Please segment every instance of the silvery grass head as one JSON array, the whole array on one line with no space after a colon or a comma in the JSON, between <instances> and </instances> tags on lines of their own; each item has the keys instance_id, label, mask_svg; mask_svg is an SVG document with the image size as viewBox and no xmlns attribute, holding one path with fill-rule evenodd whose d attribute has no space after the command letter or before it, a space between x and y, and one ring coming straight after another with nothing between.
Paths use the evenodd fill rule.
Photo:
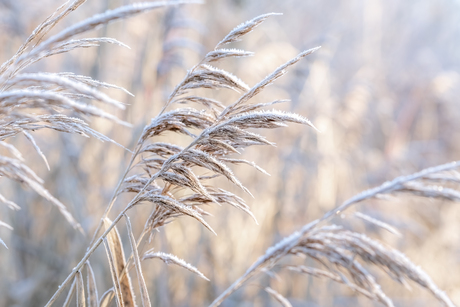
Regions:
<instances>
[{"instance_id":1,"label":"silvery grass head","mask_svg":"<svg viewBox=\"0 0 460 307\"><path fill-rule=\"evenodd\" d=\"M181 216L191 217L213 232L203 217L208 214L203 207L208 204L228 204L244 211L256 219L242 198L211 183L213 178L224 177L244 191L250 193L233 173L229 165L246 163L265 173L254 163L234 156L241 154L241 150L253 145L274 145L254 130L284 127L288 123L299 123L315 128L310 121L298 114L266 109L285 100L278 100L265 103L251 103L252 99L285 73L288 68L319 48L314 48L303 52L278 68L257 84L251 87L229 72L212 66L217 62L227 58L253 56L252 52L228 48L228 44L238 41L269 17L277 14L272 13L259 16L234 28L223 40L196 65L189 70L184 78L173 90L160 113L144 129L133 152L130 163L115 190L114 195L104 214L85 255L46 305L51 305L68 284L73 283L66 299L66 305L76 290L77 306L83 306L86 299L93 306L106 306L114 297L119 306L135 306L135 296L128 270L131 266L136 268L142 304L150 307L150 301L143 277L141 262L148 259L158 259L181 266L206 279L196 268L173 255L150 250L140 256L137 245L144 236ZM78 38L81 34L105 24L163 6L192 2L188 1L175 1L133 4L99 14L67 28L48 38L47 34L58 22L86 1L73 1L64 4L36 28L14 56L0 67L0 93L2 130L0 144L8 149L15 158L1 157L0 170L2 175L25 184L55 204L67 220L77 229L82 228L66 208L43 187L42 181L24 162L18 150L4 141L10 137L24 133L47 164L45 157L32 136L31 131L47 128L58 131L92 136L104 141L113 141L92 129L82 118L95 117L105 118L124 125L130 125L98 107L100 103L124 109L124 104L107 96L98 88L114 88L130 93L123 88L71 73L24 73L25 69L46 57L80 48L97 46L103 42L125 46L114 38ZM99 297L89 259L96 248L103 243L114 286ZM154 207L138 240L134 236L127 212L141 203L150 203ZM240 97L230 104L194 94L197 89L228 89L240 93ZM134 197L113 221L107 217L119 193L135 193ZM182 134L192 138L187 146L155 141L156 137L167 132ZM129 243L132 253L126 261L122 241L116 225L122 217L126 218ZM85 294L82 268L87 267L87 295ZM12 209L19 209L18 205L1 197ZM196 174L199 167L207 172L206 176ZM191 103L200 107L174 107ZM101 236L97 235L103 226L105 230Z\"/></svg>"},{"instance_id":2,"label":"silvery grass head","mask_svg":"<svg viewBox=\"0 0 460 307\"><path fill-rule=\"evenodd\" d=\"M379 186L362 192L352 197L336 208L328 212L322 217L307 224L298 231L285 238L267 250L248 270L216 299L210 306L218 306L252 277L262 272L268 272L277 266L281 269L288 269L295 272L320 278L325 278L345 285L358 294L389 307L395 306L392 299L387 296L378 281L378 277L372 268L378 268L403 286L410 290L410 280L431 292L442 305L452 307L456 306L451 300L432 280L428 274L400 251L361 233L346 229L340 225L331 224L331 219L359 202L375 198L383 198L392 194L407 194L453 201L460 201L460 191L446 186L452 183L460 184L460 173L456 170L460 165L460 160L429 168L413 174L398 177ZM361 213L357 212L353 216L362 219L396 235L401 235L395 228L387 223ZM289 264L290 257L299 257L314 260L319 267ZM274 289L268 288L265 290L283 306L291 306L288 300Z\"/></svg>"},{"instance_id":3,"label":"silvery grass head","mask_svg":"<svg viewBox=\"0 0 460 307\"><path fill-rule=\"evenodd\" d=\"M105 43L127 46L113 38L100 37L96 38L79 38L79 35L116 20L130 17L154 9L169 5L191 2L195 1L175 1L133 4L93 16L65 29L50 37L46 38L49 31L69 14L83 4L86 0L76 0L66 2L34 29L32 33L14 55L0 66L0 145L9 151L10 156L0 156L0 175L16 181L32 189L55 205L70 224L75 228L81 230L80 225L62 203L48 192L43 186L43 181L26 164L20 152L5 140L11 137L22 134L28 139L49 168L46 158L33 138L32 132L41 129L50 129L63 132L95 137L103 141L115 142L91 128L83 118L94 117L101 117L123 125L130 125L102 109L97 105L103 104L124 110L124 104L111 98L98 89L105 88L115 88L133 95L123 88L87 77L67 72L57 73L31 72L25 73L25 69L32 70L31 65L47 57L81 48L95 47ZM20 206L0 195L0 200L14 210L19 210ZM3 221L0 225L10 227Z\"/></svg>"}]
</instances>

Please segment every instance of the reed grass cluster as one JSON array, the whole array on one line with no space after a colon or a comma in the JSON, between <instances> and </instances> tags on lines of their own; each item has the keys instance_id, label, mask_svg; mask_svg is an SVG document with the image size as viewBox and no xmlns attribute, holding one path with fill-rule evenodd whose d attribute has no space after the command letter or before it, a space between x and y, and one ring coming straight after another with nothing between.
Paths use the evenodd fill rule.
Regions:
<instances>
[{"instance_id":1,"label":"reed grass cluster","mask_svg":"<svg viewBox=\"0 0 460 307\"><path fill-rule=\"evenodd\" d=\"M0 156L0 174L31 189L55 206L65 220L86 238L88 245L80 260L48 299L46 306L139 306L153 306L145 273L145 262L157 260L178 266L213 284L198 266L169 253L143 247L156 241L156 233L166 231L171 222L183 218L189 223L199 223L212 234L219 236L210 224L209 206L221 206L217 212L221 214L233 207L241 210L257 222L257 216L243 198L231 188L219 186L218 178L224 179L246 194L253 196L232 169L243 163L266 175L265 170L245 157L245 149L255 145L272 146L276 145L260 133L268 129L284 128L289 124L299 124L318 131L311 121L301 115L276 109L277 104L289 102L279 99L266 102L252 102L262 96L265 89L284 75L296 64L320 48L316 47L304 51L281 65L252 87L237 76L216 66L220 61L253 56L252 52L227 46L241 40L266 20L280 14L269 13L258 16L237 26L185 74L163 103L161 110L141 131L133 148L125 148L110 138L90 127L89 118L102 118L119 125L132 125L114 115L116 109L126 110L126 104L105 94L102 89L116 89L133 96L128 89L69 72L54 73L33 72L33 64L55 55L108 43L128 47L123 43L109 37L81 38L82 34L118 20L128 18L154 9L195 3L195 1L171 1L133 4L106 11L70 26L53 35L48 33L86 1L67 1L37 27L13 56L0 67L0 145L9 153ZM306 223L300 230L274 244L239 278L209 305L219 306L250 279L260 273L269 273L275 266L297 273L330 280L348 287L353 293L387 306L394 306L392 299L385 293L375 269L379 269L403 287L410 287L410 283L418 284L432 294L444 306L456 306L425 272L400 251L364 233L350 229L336 221L356 203L395 194L404 194L455 201L460 200L460 192L451 186L460 183L460 174L456 171L460 162L453 162L423 170L408 176L402 176L356 195L317 219ZM82 135L117 144L130 154L128 163L92 235L85 233L81 223L61 201L47 190L43 181L27 163L20 151L8 141L15 136L24 135L50 170L47 159L32 133L43 129ZM112 283L109 288L99 292L97 272L91 264L93 255L100 249L105 249L106 259L97 266L107 266ZM394 226L357 211L354 216L392 233L400 235ZM141 231L136 234L130 218L140 207L149 208L150 214L143 217ZM220 101L202 94L218 90L237 92L238 98L232 101ZM289 299L268 286L265 291L282 306L291 306ZM14 211L34 204L18 204L0 195L0 200ZM296 262L298 257L314 261L315 266ZM173 134L186 141L179 143L165 141L164 135L177 141ZM0 220L0 225L14 231L14 226ZM0 238L0 243L7 249L9 242ZM115 204L130 199L120 207Z\"/></svg>"}]
</instances>

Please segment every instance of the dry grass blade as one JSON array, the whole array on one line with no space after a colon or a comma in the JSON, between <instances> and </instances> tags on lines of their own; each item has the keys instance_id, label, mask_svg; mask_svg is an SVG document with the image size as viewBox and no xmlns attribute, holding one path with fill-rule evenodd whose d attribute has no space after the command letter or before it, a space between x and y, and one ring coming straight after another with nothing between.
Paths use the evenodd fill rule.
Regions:
<instances>
[{"instance_id":1,"label":"dry grass blade","mask_svg":"<svg viewBox=\"0 0 460 307\"><path fill-rule=\"evenodd\" d=\"M121 109L125 109L125 106L120 102L115 100L83 83L74 81L70 79L58 74L44 73L30 73L26 74L20 74L8 81L7 85L13 85L17 88L19 85L30 84L37 86L43 86L43 87L52 85L55 86L59 86L60 89L64 89L69 92L75 92L97 100L117 107Z\"/></svg>"},{"instance_id":2,"label":"dry grass blade","mask_svg":"<svg viewBox=\"0 0 460 307\"><path fill-rule=\"evenodd\" d=\"M311 275L317 277L325 277L330 279L339 283L345 284L354 291L355 291L367 297L372 300L377 300L376 296L371 293L365 289L354 284L344 278L343 274L334 273L329 271L309 267L301 266L288 266L287 268L290 270L305 274Z\"/></svg>"},{"instance_id":3,"label":"dry grass blade","mask_svg":"<svg viewBox=\"0 0 460 307\"><path fill-rule=\"evenodd\" d=\"M208 192L201 183L196 175L192 171L192 170L184 165L178 164L172 164L171 169L176 173L165 172L159 177L166 181L180 187L186 187L190 189L207 197L212 200L212 196Z\"/></svg>"},{"instance_id":4,"label":"dry grass blade","mask_svg":"<svg viewBox=\"0 0 460 307\"><path fill-rule=\"evenodd\" d=\"M273 110L269 111L258 111L240 114L232 117L227 121L220 125L233 125L241 129L254 128L263 128L267 129L287 126L283 123L290 122L307 125L313 128L318 131L314 125L307 119L297 114L293 113L285 112L277 110Z\"/></svg>"},{"instance_id":5,"label":"dry grass blade","mask_svg":"<svg viewBox=\"0 0 460 307\"><path fill-rule=\"evenodd\" d=\"M279 15L283 15L279 13L269 13L262 15L258 16L253 19L241 24L236 27L223 39L219 42L215 48L216 50L220 49L223 45L228 44L232 42L239 41L243 35L249 33L256 27L264 21L269 17Z\"/></svg>"},{"instance_id":6,"label":"dry grass blade","mask_svg":"<svg viewBox=\"0 0 460 307\"><path fill-rule=\"evenodd\" d=\"M207 132L207 138L197 143L202 144L211 140L218 140L227 141L229 145L235 148L244 148L249 146L258 145L266 145L275 146L275 144L266 140L266 138L258 134L244 130L234 126L224 125L220 125L220 127L211 130Z\"/></svg>"},{"instance_id":7,"label":"dry grass blade","mask_svg":"<svg viewBox=\"0 0 460 307\"><path fill-rule=\"evenodd\" d=\"M162 189L161 187L154 182L148 184L149 179L145 178L140 175L134 175L130 177L129 177L124 180L124 185L122 189L120 189L119 193L127 193L125 192L140 193L145 187L145 191L152 192L161 193Z\"/></svg>"},{"instance_id":8,"label":"dry grass blade","mask_svg":"<svg viewBox=\"0 0 460 307\"><path fill-rule=\"evenodd\" d=\"M89 261L86 262L87 274L87 281L88 301L88 307L99 307L98 296L98 294L94 272L91 266Z\"/></svg>"},{"instance_id":9,"label":"dry grass blade","mask_svg":"<svg viewBox=\"0 0 460 307\"><path fill-rule=\"evenodd\" d=\"M120 19L125 19L137 14L146 12L153 9L173 5L189 3L202 3L199 1L171 1L169 2L166 1L162 2L150 2L136 3L129 5L120 7L113 10L109 10L101 14L96 15L67 28L43 43L40 47L44 48L42 45L46 46L58 42L63 41L78 34L94 29L98 26L107 24Z\"/></svg>"},{"instance_id":10,"label":"dry grass blade","mask_svg":"<svg viewBox=\"0 0 460 307\"><path fill-rule=\"evenodd\" d=\"M113 288L111 288L104 293L99 301L99 306L102 307L108 307L114 296L114 292Z\"/></svg>"},{"instance_id":11,"label":"dry grass blade","mask_svg":"<svg viewBox=\"0 0 460 307\"><path fill-rule=\"evenodd\" d=\"M235 103L227 107L221 114L221 118L226 116L231 113L233 113L235 108L245 103L259 93L266 87L285 74L287 68L295 64L299 61L306 56L311 54L321 48L320 47L316 47L302 52L292 59L279 67L269 75L262 80L253 87L245 94L238 99Z\"/></svg>"},{"instance_id":12,"label":"dry grass blade","mask_svg":"<svg viewBox=\"0 0 460 307\"><path fill-rule=\"evenodd\" d=\"M184 149L181 147L173 144L160 142L156 142L156 143L149 144L143 147L142 148L139 152L139 154L148 152L149 153L153 153L161 157L171 156L179 153Z\"/></svg>"},{"instance_id":13,"label":"dry grass blade","mask_svg":"<svg viewBox=\"0 0 460 307\"><path fill-rule=\"evenodd\" d=\"M70 39L70 40L58 43L46 50L40 53L36 53L32 52L20 58L20 61L15 65L15 69L9 76L7 80L14 76L25 68L45 58L64 53L69 52L78 48L83 48L96 47L100 46L100 43L109 43L125 47L131 49L126 45L113 38L99 37L101 38Z\"/></svg>"},{"instance_id":14,"label":"dry grass blade","mask_svg":"<svg viewBox=\"0 0 460 307\"><path fill-rule=\"evenodd\" d=\"M67 41L56 44L52 49L45 52L37 56L22 64L22 66L28 66L43 59L43 58L52 56L63 53L69 52L78 48L99 47L101 43L108 43L113 44L130 49L130 47L123 43L117 40L112 38L102 37L96 38L72 39ZM21 66L19 70L22 68Z\"/></svg>"},{"instance_id":15,"label":"dry grass blade","mask_svg":"<svg viewBox=\"0 0 460 307\"><path fill-rule=\"evenodd\" d=\"M213 229L209 225L202 217L198 211L191 207L184 205L176 200L167 196L160 195L148 193L139 199L139 201L148 201L154 203L158 205L182 214L187 215L198 220L202 224L209 230L214 234L217 235Z\"/></svg>"},{"instance_id":16,"label":"dry grass blade","mask_svg":"<svg viewBox=\"0 0 460 307\"><path fill-rule=\"evenodd\" d=\"M460 172L459 172L455 170L446 170L448 171L443 171L424 176L423 179L428 180L426 181L445 182L449 182L460 183Z\"/></svg>"},{"instance_id":17,"label":"dry grass blade","mask_svg":"<svg viewBox=\"0 0 460 307\"><path fill-rule=\"evenodd\" d=\"M205 57L204 62L208 63L218 61L225 58L232 57L242 57L253 56L254 54L253 52L243 51L245 50L233 49L218 49L216 50L210 51Z\"/></svg>"},{"instance_id":18,"label":"dry grass blade","mask_svg":"<svg viewBox=\"0 0 460 307\"><path fill-rule=\"evenodd\" d=\"M0 93L0 105L2 108L2 112L6 115L17 109L34 108L49 110L56 107L64 109L70 109L82 115L86 115L105 118L126 126L130 126L129 124L119 119L115 116L104 111L96 107L78 102L63 95L48 91L44 92L32 90L13 90Z\"/></svg>"},{"instance_id":19,"label":"dry grass blade","mask_svg":"<svg viewBox=\"0 0 460 307\"><path fill-rule=\"evenodd\" d=\"M63 307L69 307L71 304L71 300L73 295L75 291L76 285L76 279L75 277L72 283L68 293L64 302Z\"/></svg>"},{"instance_id":20,"label":"dry grass blade","mask_svg":"<svg viewBox=\"0 0 460 307\"><path fill-rule=\"evenodd\" d=\"M169 264L174 264L184 268L196 274L200 277L208 281L210 280L195 267L174 255L164 253L160 252L154 253L152 249L151 251L148 251L143 255L142 260L151 259L157 258L162 260L164 263Z\"/></svg>"},{"instance_id":21,"label":"dry grass blade","mask_svg":"<svg viewBox=\"0 0 460 307\"><path fill-rule=\"evenodd\" d=\"M179 93L184 94L186 90L200 88L216 89L220 88L224 88L231 89L237 92L246 92L249 90L249 86L247 85L241 80L232 74L226 71L204 64L200 66L201 70L197 70L189 74L181 86Z\"/></svg>"},{"instance_id":22,"label":"dry grass blade","mask_svg":"<svg viewBox=\"0 0 460 307\"><path fill-rule=\"evenodd\" d=\"M428 185L418 182L411 181L411 182L404 183L400 189L396 189L395 191L409 193L426 197L440 198L452 201L460 201L460 192L454 189L448 188L438 185Z\"/></svg>"},{"instance_id":23,"label":"dry grass blade","mask_svg":"<svg viewBox=\"0 0 460 307\"><path fill-rule=\"evenodd\" d=\"M19 210L21 209L20 206L19 206L15 203L11 201L6 199L3 195L0 194L0 201L8 205L9 208L13 210Z\"/></svg>"},{"instance_id":24,"label":"dry grass blade","mask_svg":"<svg viewBox=\"0 0 460 307\"><path fill-rule=\"evenodd\" d=\"M7 250L8 248L4 241L0 238L0 244L4 246Z\"/></svg>"},{"instance_id":25,"label":"dry grass blade","mask_svg":"<svg viewBox=\"0 0 460 307\"><path fill-rule=\"evenodd\" d=\"M206 139L202 139L201 141L197 142L197 148L202 151L207 152L214 155L215 156L225 156L231 153L242 154L236 148L231 145L230 145L228 140L226 141L213 138L210 138Z\"/></svg>"},{"instance_id":26,"label":"dry grass blade","mask_svg":"<svg viewBox=\"0 0 460 307\"><path fill-rule=\"evenodd\" d=\"M388 224L384 222L374 218L368 215L364 214L360 212L355 212L354 215L355 216L363 220L373 224L377 226L390 232L391 233L401 237L402 236L400 232L395 228Z\"/></svg>"},{"instance_id":27,"label":"dry grass blade","mask_svg":"<svg viewBox=\"0 0 460 307\"><path fill-rule=\"evenodd\" d=\"M25 43L21 46L14 56L0 67L0 76L13 64L15 60L25 52L30 45L32 41L38 38L39 39L45 35L50 30L61 20L71 12L78 8L82 4L87 0L74 0L64 11L60 12L61 10L67 3L64 4L60 7L42 23L34 29L32 33L27 39Z\"/></svg>"},{"instance_id":28,"label":"dry grass blade","mask_svg":"<svg viewBox=\"0 0 460 307\"><path fill-rule=\"evenodd\" d=\"M222 189L216 189L212 187L207 187L214 200L219 204L228 204L243 211L252 217L256 224L258 225L258 221L254 215L251 211L249 207L244 201L243 199L229 192ZM203 195L199 194L196 194L180 199L180 202L186 204L190 206L197 206L210 203L212 201L207 198L203 197Z\"/></svg>"},{"instance_id":29,"label":"dry grass blade","mask_svg":"<svg viewBox=\"0 0 460 307\"><path fill-rule=\"evenodd\" d=\"M267 103L262 103L245 105L241 105L233 110L233 113L236 114L248 113L265 107L271 106L275 104L287 102L291 101L287 99L284 100L277 100Z\"/></svg>"},{"instance_id":30,"label":"dry grass blade","mask_svg":"<svg viewBox=\"0 0 460 307\"><path fill-rule=\"evenodd\" d=\"M177 132L196 138L194 134L188 131L186 128L203 129L210 127L214 123L214 119L208 115L191 108L183 108L174 110L152 119L151 124L146 126L138 143L143 144L148 139L154 136L157 136L169 131L173 132Z\"/></svg>"},{"instance_id":31,"label":"dry grass blade","mask_svg":"<svg viewBox=\"0 0 460 307\"><path fill-rule=\"evenodd\" d=\"M75 277L76 281L76 287L77 295L76 306L79 307L85 307L86 305L85 295L83 278L81 272L79 271L78 270Z\"/></svg>"},{"instance_id":32,"label":"dry grass blade","mask_svg":"<svg viewBox=\"0 0 460 307\"><path fill-rule=\"evenodd\" d=\"M187 97L182 97L177 99L172 102L174 103L178 103L182 104L189 103L198 103L203 105L208 108L213 109L217 108L220 109L224 109L225 107L221 102L208 98L196 96L185 96Z\"/></svg>"},{"instance_id":33,"label":"dry grass blade","mask_svg":"<svg viewBox=\"0 0 460 307\"><path fill-rule=\"evenodd\" d=\"M113 140L98 132L90 128L87 123L80 119L75 117L71 117L61 114L54 114L52 115L41 115L33 117L24 118L16 121L13 120L4 122L6 123L0 126L4 129L3 136L0 132L0 138L4 138L14 136L25 131L34 131L46 128L55 130L61 132L77 134L87 137L93 136L103 142L107 141L125 149L124 147Z\"/></svg>"},{"instance_id":34,"label":"dry grass blade","mask_svg":"<svg viewBox=\"0 0 460 307\"><path fill-rule=\"evenodd\" d=\"M99 14L78 23L63 30L59 33L49 38L34 48L28 53L24 53L20 56L16 56L14 61L6 65L12 72L9 76L9 78L38 59L48 55L57 45L70 39L75 36L116 20L128 18L134 15L165 6L186 3L201 3L196 1L172 1L168 2L151 2L137 3L117 8L117 9L106 11L105 13Z\"/></svg>"},{"instance_id":35,"label":"dry grass blade","mask_svg":"<svg viewBox=\"0 0 460 307\"><path fill-rule=\"evenodd\" d=\"M124 301L122 295L121 289L120 282L118 275L117 269L114 263L114 257L111 251L110 246L107 239L104 239L104 244L107 256L113 283L113 292L115 292L116 301L117 303L117 307L124 307ZM104 305L101 302L100 306Z\"/></svg>"},{"instance_id":36,"label":"dry grass blade","mask_svg":"<svg viewBox=\"0 0 460 307\"><path fill-rule=\"evenodd\" d=\"M137 247L136 241L134 237L129 216L125 215L128 230L128 234L130 242L134 263L136 268L140 291L142 302L143 307L150 307L151 305L147 287L145 283L144 277L142 271L141 263L138 252Z\"/></svg>"},{"instance_id":37,"label":"dry grass blade","mask_svg":"<svg viewBox=\"0 0 460 307\"><path fill-rule=\"evenodd\" d=\"M15 158L21 161L24 161L23 157L19 150L17 148L10 144L3 141L0 141L0 146L2 146L6 148Z\"/></svg>"},{"instance_id":38,"label":"dry grass blade","mask_svg":"<svg viewBox=\"0 0 460 307\"><path fill-rule=\"evenodd\" d=\"M214 157L200 150L192 150L184 151L177 156L185 161L193 164L210 170L215 173L220 174L226 177L230 181L236 185L249 194L252 195L242 184L233 173L229 167L224 163L220 161Z\"/></svg>"},{"instance_id":39,"label":"dry grass blade","mask_svg":"<svg viewBox=\"0 0 460 307\"><path fill-rule=\"evenodd\" d=\"M134 94L133 94L126 89L122 87L108 83L97 80L95 80L90 77L81 75L77 75L73 73L69 72L64 72L57 75L59 75L71 80L72 80L88 85L92 87L111 88L120 90L124 92L129 95L134 97Z\"/></svg>"},{"instance_id":40,"label":"dry grass blade","mask_svg":"<svg viewBox=\"0 0 460 307\"><path fill-rule=\"evenodd\" d=\"M125 270L126 264L122 241L118 231L115 226L112 231L111 230L107 236L107 243L111 253L113 260L113 264L118 282L120 287L120 294L123 300L123 306L135 306L134 292L129 274L122 275L122 272ZM112 223L111 219L106 218L104 222L107 229Z\"/></svg>"},{"instance_id":41,"label":"dry grass blade","mask_svg":"<svg viewBox=\"0 0 460 307\"><path fill-rule=\"evenodd\" d=\"M34 139L31 134L26 131L23 131L23 133L30 142L31 142L35 149L37 153L38 153L45 163L45 166L46 164L48 170L50 170L50 167L45 155L43 153L40 148L36 143Z\"/></svg>"},{"instance_id":42,"label":"dry grass blade","mask_svg":"<svg viewBox=\"0 0 460 307\"><path fill-rule=\"evenodd\" d=\"M322 219L323 220L328 218L345 210L354 204L370 198L376 197L379 194L390 193L394 191L403 190L405 189L404 184L413 181L425 178L429 179L431 176L441 172L450 171L460 166L460 161L455 161L449 163L428 168L416 173L410 175L397 177L391 181L386 182L379 186L371 189L366 190L345 201L342 205L326 214Z\"/></svg>"},{"instance_id":43,"label":"dry grass blade","mask_svg":"<svg viewBox=\"0 0 460 307\"><path fill-rule=\"evenodd\" d=\"M265 291L270 294L270 296L280 303L283 307L292 307L292 306L288 300L283 296L279 293L273 289L269 287L267 287L266 286Z\"/></svg>"},{"instance_id":44,"label":"dry grass blade","mask_svg":"<svg viewBox=\"0 0 460 307\"><path fill-rule=\"evenodd\" d=\"M260 167L254 162L242 159L237 159L223 158L218 159L221 161L230 163L235 164L245 164L249 165L253 167L262 173L266 175L270 176L270 174L262 168Z\"/></svg>"},{"instance_id":45,"label":"dry grass blade","mask_svg":"<svg viewBox=\"0 0 460 307\"><path fill-rule=\"evenodd\" d=\"M153 238L154 230L158 230L158 228L167 224L171 219L176 218L180 216L177 212L160 206L156 206L147 220L144 226L143 233L150 233L149 238L149 244Z\"/></svg>"},{"instance_id":46,"label":"dry grass blade","mask_svg":"<svg viewBox=\"0 0 460 307\"><path fill-rule=\"evenodd\" d=\"M42 185L43 181L28 167L18 160L1 156L0 157L0 173L1 175L26 185L32 189L40 195L46 199L50 201L58 208L61 213L72 226L76 229L82 230L80 224L75 220L71 214L64 205L50 194Z\"/></svg>"}]
</instances>

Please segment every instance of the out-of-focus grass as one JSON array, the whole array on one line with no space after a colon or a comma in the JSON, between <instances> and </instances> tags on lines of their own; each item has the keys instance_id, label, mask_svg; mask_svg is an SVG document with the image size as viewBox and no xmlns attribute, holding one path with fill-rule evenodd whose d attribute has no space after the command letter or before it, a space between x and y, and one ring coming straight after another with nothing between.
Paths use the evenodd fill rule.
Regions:
<instances>
[{"instance_id":1,"label":"out-of-focus grass","mask_svg":"<svg viewBox=\"0 0 460 307\"><path fill-rule=\"evenodd\" d=\"M55 57L40 64L41 71L72 71L125 87L135 94L135 99L119 92L110 92L113 97L130 104L128 111L119 115L134 126L131 130L102 120L93 120L91 125L130 149L145 123L160 110L168 93L204 50L208 50L236 24L262 13L281 12L285 14L270 20L235 46L256 52L257 57L230 61L222 65L252 85L301 49L322 45L314 59L301 63L279 82L266 90L265 97L290 98L293 102L282 107L309 117L322 132L317 135L300 127L272 132L269 139L277 143L277 148L251 149L244 154L271 173L271 178L241 166L235 171L256 198L249 202L260 226L237 210L221 209L208 221L218 234L215 238L197 224L184 220L176 221L155 236L156 249L173 253L195 265L214 282L207 283L180 269L152 262L145 264L145 275L157 306L196 306L212 300L247 268L268 246L363 189L399 175L458 158L460 113L457 103L459 84L459 4L453 1L300 1L257 1L231 0L184 7L172 13L156 12L100 29L102 35L115 37L130 46L132 50L110 45ZM19 214L1 208L0 213L15 225L14 231L1 230L1 236L10 242L10 250L0 249L1 262L12 264L0 266L0 306L42 306L85 251L87 241L56 217L59 213L33 194L24 192L14 185L2 179L1 190L20 204L30 202ZM36 138L52 166L50 173L22 137L14 140L34 169L46 182L45 186L70 208L88 233L92 233L124 168L126 152L112 144L49 132L40 132ZM459 226L460 210L456 204L425 201L412 197L390 201L370 201L361 205L360 209L397 227L404 235L401 239L382 232L373 234L396 246L424 268L438 285L460 305ZM279 279L262 278L253 281L233 296L226 304L266 306L273 303L261 290L269 284L301 307L308 302L322 306L369 306L370 302L362 298L355 299L349 289L323 280L282 272ZM7 1L0 2L0 62L8 59L36 25L59 5L59 1ZM386 292L400 305L432 306L436 302L417 287L411 292L383 281ZM88 2L68 18L61 27L106 9L118 6L122 1ZM108 269L102 266L94 269L107 279L97 282L109 286L110 279ZM375 231L357 220L349 226L371 233ZM180 44L187 37L191 44ZM172 26L170 17L178 21ZM223 91L217 95L230 95Z\"/></svg>"}]
</instances>

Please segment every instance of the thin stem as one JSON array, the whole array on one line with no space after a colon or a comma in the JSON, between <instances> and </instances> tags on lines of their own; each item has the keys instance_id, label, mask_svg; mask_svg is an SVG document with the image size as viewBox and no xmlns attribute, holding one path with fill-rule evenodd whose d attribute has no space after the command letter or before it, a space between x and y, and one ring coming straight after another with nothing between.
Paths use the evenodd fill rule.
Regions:
<instances>
[{"instance_id":1,"label":"thin stem","mask_svg":"<svg viewBox=\"0 0 460 307\"><path fill-rule=\"evenodd\" d=\"M245 282L258 272L254 270L249 272L248 272L237 280L228 288L217 298L208 306L210 307L216 307L220 305L223 301L235 291Z\"/></svg>"},{"instance_id":2,"label":"thin stem","mask_svg":"<svg viewBox=\"0 0 460 307\"><path fill-rule=\"evenodd\" d=\"M50 307L57 298L63 290L66 285L70 282L75 275L78 270L82 267L99 245L103 242L104 239L110 231L118 222L127 211L138 201L141 196L145 191L150 184L162 174L169 169L171 163L180 156L180 154L187 150L195 144L199 139L201 135L198 138L178 154L171 157L165 162L160 170L149 179L149 180L139 192L113 221L112 223L99 238L87 251L85 255L82 259L58 288L58 289L53 296L49 301L45 307ZM139 149L135 151L138 153ZM130 167L127 168L129 171Z\"/></svg>"},{"instance_id":3,"label":"thin stem","mask_svg":"<svg viewBox=\"0 0 460 307\"><path fill-rule=\"evenodd\" d=\"M126 264L121 273L120 274L120 278L121 280L124 276L132 267L130 269L129 266L131 265L131 261L133 261L133 253L131 253L131 254L126 262ZM140 244L146 233L145 231L142 231L141 235L139 237L136 241L136 248L139 248Z\"/></svg>"},{"instance_id":4,"label":"thin stem","mask_svg":"<svg viewBox=\"0 0 460 307\"><path fill-rule=\"evenodd\" d=\"M67 284L74 278L76 274L82 267L86 262L98 246L102 243L104 239L117 223L123 216L127 210L131 207L132 203L132 201L115 219L112 223L99 238L92 246L81 260L74 268L72 271L59 287L55 293L45 306L46 307L50 307L61 293L64 289Z\"/></svg>"},{"instance_id":5,"label":"thin stem","mask_svg":"<svg viewBox=\"0 0 460 307\"><path fill-rule=\"evenodd\" d=\"M79 263L77 264L69 275L58 288L58 289L53 296L45 306L46 307L50 307L57 298L66 286L72 279L85 263L96 249L103 241L107 235L115 226L124 215L139 199L143 193L151 183L161 175L160 174L166 170L162 169L149 179L149 180L142 189L129 203L115 219L114 219L112 223L89 249Z\"/></svg>"},{"instance_id":6,"label":"thin stem","mask_svg":"<svg viewBox=\"0 0 460 307\"><path fill-rule=\"evenodd\" d=\"M141 147L138 143L136 151L132 154L131 159L128 166L127 167L114 192L112 196L111 200L104 213L100 220L91 240L89 247L92 246L102 226L104 220L108 215L114 204L120 189L135 160L141 148Z\"/></svg>"},{"instance_id":7,"label":"thin stem","mask_svg":"<svg viewBox=\"0 0 460 307\"><path fill-rule=\"evenodd\" d=\"M157 117L163 114L167 108L171 103L173 99L178 93L180 89L184 84L185 82L189 77L203 62L203 60L201 60L201 61L189 70L186 75L180 83L175 87L173 91L169 96L167 101L160 112Z\"/></svg>"}]
</instances>

